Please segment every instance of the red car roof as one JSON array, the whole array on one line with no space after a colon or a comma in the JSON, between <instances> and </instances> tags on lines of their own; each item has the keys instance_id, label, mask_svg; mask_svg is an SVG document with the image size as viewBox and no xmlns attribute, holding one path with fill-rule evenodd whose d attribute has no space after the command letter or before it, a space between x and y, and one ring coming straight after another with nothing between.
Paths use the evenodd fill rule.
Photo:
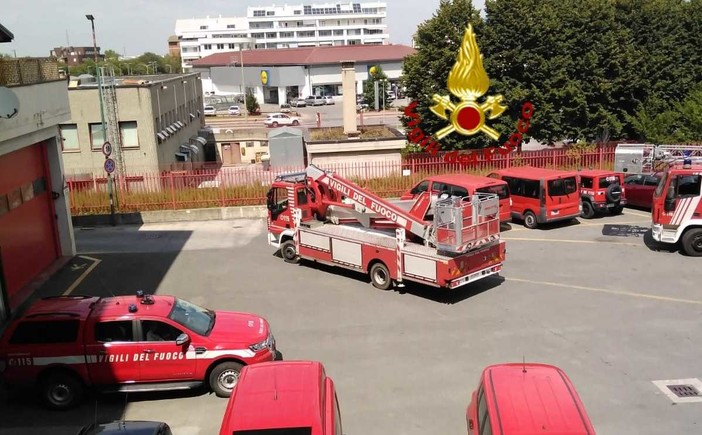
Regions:
<instances>
[{"instance_id":1,"label":"red car roof","mask_svg":"<svg viewBox=\"0 0 702 435\"><path fill-rule=\"evenodd\" d=\"M466 185L472 186L477 184L484 185L504 185L507 183L502 180L488 177L465 174L446 174L440 175L426 177L421 181L427 180L452 184L461 186Z\"/></svg>"},{"instance_id":2,"label":"red car roof","mask_svg":"<svg viewBox=\"0 0 702 435\"><path fill-rule=\"evenodd\" d=\"M46 314L46 315L53 314L59 315L65 313L81 319L86 319L90 313L92 304L101 299L97 297L81 296L59 296L57 297L50 297L38 300L31 304L29 308L24 313L22 318L26 318Z\"/></svg>"},{"instance_id":3,"label":"red car roof","mask_svg":"<svg viewBox=\"0 0 702 435\"><path fill-rule=\"evenodd\" d=\"M277 361L255 364L244 367L225 415L230 420L223 422L230 431L299 427L320 427L322 419L321 386L325 375L323 365L315 361Z\"/></svg>"},{"instance_id":4,"label":"red car roof","mask_svg":"<svg viewBox=\"0 0 702 435\"><path fill-rule=\"evenodd\" d=\"M574 387L565 373L557 367L551 365L531 363L512 363L489 366L485 370L486 394L490 395L495 404L503 435L534 433L545 434L594 435L594 429ZM522 372L526 367L526 373Z\"/></svg>"},{"instance_id":5,"label":"red car roof","mask_svg":"<svg viewBox=\"0 0 702 435\"><path fill-rule=\"evenodd\" d=\"M120 296L103 298L98 302L94 308L94 316L105 317L115 317L127 315L133 315L146 314L158 317L167 317L171 310L175 301L175 296L148 295L153 299L153 304L141 304L142 299L135 296ZM136 313L129 313L129 306L132 304L136 305L137 309Z\"/></svg>"},{"instance_id":6,"label":"red car roof","mask_svg":"<svg viewBox=\"0 0 702 435\"><path fill-rule=\"evenodd\" d=\"M513 167L494 171L493 173L508 176L512 176L530 179L555 178L566 176L577 176L577 171L567 171L527 166L522 166L520 167Z\"/></svg>"},{"instance_id":7,"label":"red car roof","mask_svg":"<svg viewBox=\"0 0 702 435\"><path fill-rule=\"evenodd\" d=\"M623 175L623 174L613 171L604 170L596 169L589 169L587 170L583 170L576 172L580 175L590 176L595 177L601 176L618 175Z\"/></svg>"}]
</instances>

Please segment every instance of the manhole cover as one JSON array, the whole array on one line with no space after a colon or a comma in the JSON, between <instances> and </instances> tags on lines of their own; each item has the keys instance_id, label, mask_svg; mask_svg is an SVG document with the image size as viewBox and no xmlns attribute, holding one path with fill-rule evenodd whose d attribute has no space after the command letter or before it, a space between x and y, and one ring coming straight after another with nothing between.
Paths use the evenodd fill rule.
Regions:
<instances>
[{"instance_id":1,"label":"manhole cover","mask_svg":"<svg viewBox=\"0 0 702 435\"><path fill-rule=\"evenodd\" d=\"M700 396L700 392L692 385L667 385L667 388L679 397L695 397Z\"/></svg>"}]
</instances>

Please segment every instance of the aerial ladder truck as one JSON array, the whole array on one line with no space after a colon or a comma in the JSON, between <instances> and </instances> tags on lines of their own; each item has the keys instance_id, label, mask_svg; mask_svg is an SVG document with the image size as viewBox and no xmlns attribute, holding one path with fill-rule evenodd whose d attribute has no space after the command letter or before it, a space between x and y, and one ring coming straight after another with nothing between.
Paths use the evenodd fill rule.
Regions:
<instances>
[{"instance_id":1,"label":"aerial ladder truck","mask_svg":"<svg viewBox=\"0 0 702 435\"><path fill-rule=\"evenodd\" d=\"M424 191L409 208L385 200L335 173L311 165L303 172L277 176L267 195L267 210L268 244L279 249L285 262L296 263L303 259L369 274L372 284L379 289L388 290L396 283L401 288L406 280L435 287L453 289L498 273L501 269L505 258L505 242L500 239L499 200L498 195L481 193L470 197L444 197L435 202L432 221L424 220L431 203L429 193Z\"/></svg>"}]
</instances>

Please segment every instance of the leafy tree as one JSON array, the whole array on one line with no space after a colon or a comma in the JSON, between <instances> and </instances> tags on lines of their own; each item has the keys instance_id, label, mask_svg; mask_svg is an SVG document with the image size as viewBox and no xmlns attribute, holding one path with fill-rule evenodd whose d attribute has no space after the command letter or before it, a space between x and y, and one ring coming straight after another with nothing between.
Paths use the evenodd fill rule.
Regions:
<instances>
[{"instance_id":1,"label":"leafy tree","mask_svg":"<svg viewBox=\"0 0 702 435\"><path fill-rule=\"evenodd\" d=\"M178 73L182 72L180 58L176 56L160 56L154 53L148 52L134 59L124 59L114 50L105 50L105 59L99 62L99 65L111 68L117 76L125 75L169 73ZM69 71L71 75L90 74L95 74L95 62L91 59L86 59L79 65L70 67Z\"/></svg>"},{"instance_id":2,"label":"leafy tree","mask_svg":"<svg viewBox=\"0 0 702 435\"><path fill-rule=\"evenodd\" d=\"M378 82L378 92L379 110L391 107L392 100L388 94L389 88L388 78L380 66L373 66L371 70L372 72L364 84L364 100L373 111L375 107L375 83Z\"/></svg>"},{"instance_id":3,"label":"leafy tree","mask_svg":"<svg viewBox=\"0 0 702 435\"><path fill-rule=\"evenodd\" d=\"M683 143L702 142L702 82L691 91L683 102L673 104L671 108L661 112L654 112L643 103L630 119L635 130L643 140L655 143Z\"/></svg>"},{"instance_id":4,"label":"leafy tree","mask_svg":"<svg viewBox=\"0 0 702 435\"><path fill-rule=\"evenodd\" d=\"M260 107L258 102L255 96L249 88L246 93L246 109L250 115L252 115L256 113L260 110Z\"/></svg>"},{"instance_id":5,"label":"leafy tree","mask_svg":"<svg viewBox=\"0 0 702 435\"><path fill-rule=\"evenodd\" d=\"M421 120L419 127L428 135L433 135L439 130L449 124L431 112L430 108L435 104L432 100L433 94L450 95L447 88L447 78L452 67L456 60L466 27L469 23L473 25L480 48L483 26L478 11L473 7L470 0L441 0L438 9L431 18L419 25L414 37L416 53L404 59L401 81L406 88L407 98L418 103L414 110ZM453 133L440 140L442 150L483 147L489 143L482 134L469 137ZM413 127L409 127L410 117L403 116L400 120L408 133ZM490 92L495 92L491 87Z\"/></svg>"}]
</instances>

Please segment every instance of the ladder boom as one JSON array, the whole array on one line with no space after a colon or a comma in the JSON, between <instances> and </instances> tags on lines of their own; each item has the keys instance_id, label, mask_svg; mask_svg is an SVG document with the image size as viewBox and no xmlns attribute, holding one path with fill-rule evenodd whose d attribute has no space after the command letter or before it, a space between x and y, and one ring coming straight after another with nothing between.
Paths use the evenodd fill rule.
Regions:
<instances>
[{"instance_id":1,"label":"ladder boom","mask_svg":"<svg viewBox=\"0 0 702 435\"><path fill-rule=\"evenodd\" d=\"M369 192L352 182L340 177L333 172L327 172L313 165L309 165L307 169L307 176L316 182L321 183L339 192L351 200L362 205L372 212L377 214L395 223L406 230L425 240L428 240L432 224L416 217L412 215L405 210Z\"/></svg>"}]
</instances>

